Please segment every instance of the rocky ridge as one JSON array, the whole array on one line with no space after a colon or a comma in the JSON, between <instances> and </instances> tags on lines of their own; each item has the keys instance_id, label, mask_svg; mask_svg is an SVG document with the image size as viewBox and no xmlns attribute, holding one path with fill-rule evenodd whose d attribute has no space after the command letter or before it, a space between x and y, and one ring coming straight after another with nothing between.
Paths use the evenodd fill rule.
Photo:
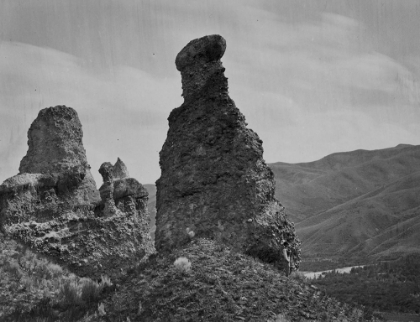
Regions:
<instances>
[{"instance_id":1,"label":"rocky ridge","mask_svg":"<svg viewBox=\"0 0 420 322\"><path fill-rule=\"evenodd\" d=\"M112 187L113 193L102 199L90 171L82 141L83 134L80 121L75 110L64 105L42 109L28 131L28 152L21 162L19 174L4 181L0 188L0 217L1 229L7 234L29 246L38 252L51 257L58 262L65 265L78 275L96 277L102 274L117 274L128 257L138 261L153 250L153 244L148 233L147 192L134 178L128 178L128 171L120 159L113 168L113 175L117 180L107 180L104 184ZM107 202L114 205L111 212L104 206Z\"/></svg>"},{"instance_id":2,"label":"rocky ridge","mask_svg":"<svg viewBox=\"0 0 420 322\"><path fill-rule=\"evenodd\" d=\"M296 275L287 278L271 265L237 252L212 240L198 238L184 246L176 249L172 253L153 255L147 262L143 263L135 270L128 272L126 280L117 292L105 300L104 306L108 316L104 317L93 314L84 321L229 321L262 321L266 322L315 321L361 321L364 312L361 308L347 305L327 296L317 288L305 282ZM174 264L178 258L184 258L189 265L182 266Z\"/></svg>"},{"instance_id":3,"label":"rocky ridge","mask_svg":"<svg viewBox=\"0 0 420 322\"><path fill-rule=\"evenodd\" d=\"M189 241L193 236L210 238L268 262L281 264L281 240L289 240L297 267L300 259L300 243L295 234L293 223L287 220L283 207L274 197L274 178L272 172L263 159L262 142L256 133L246 127L245 118L228 94L228 83L224 73L225 69L220 60L226 50L226 41L220 35L210 35L191 41L176 57L176 67L181 72L184 103L170 113L168 134L160 154L161 177L156 183L157 189L156 246L159 251L166 251L180 246Z\"/></svg>"}]
</instances>

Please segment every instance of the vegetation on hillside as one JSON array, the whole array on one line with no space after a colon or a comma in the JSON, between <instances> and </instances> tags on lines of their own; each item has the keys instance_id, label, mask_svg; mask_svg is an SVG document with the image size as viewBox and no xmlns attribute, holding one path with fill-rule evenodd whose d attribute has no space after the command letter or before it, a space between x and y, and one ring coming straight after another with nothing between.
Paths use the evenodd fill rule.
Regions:
<instances>
[{"instance_id":1,"label":"vegetation on hillside","mask_svg":"<svg viewBox=\"0 0 420 322\"><path fill-rule=\"evenodd\" d=\"M123 271L114 286L105 276L100 282L85 278L81 278L24 248L13 240L2 237L0 261L1 278L0 289L0 312L2 321L36 321L40 322L67 321L91 322L98 321L272 321L358 321L367 316L361 306L343 304L326 295L307 281L302 275L295 272L288 278L274 266L264 263L209 240L203 239L194 240L183 248L174 251L170 254L153 255L147 260L139 264L134 263L129 272Z\"/></svg>"},{"instance_id":2,"label":"vegetation on hillside","mask_svg":"<svg viewBox=\"0 0 420 322\"><path fill-rule=\"evenodd\" d=\"M29 249L19 244L16 241L2 237L0 241L0 321L48 321L71 320L81 318L86 311L100 300L112 286L111 282L105 275L99 283L88 278L81 278L71 273L67 270L34 253Z\"/></svg>"},{"instance_id":3,"label":"vegetation on hillside","mask_svg":"<svg viewBox=\"0 0 420 322\"><path fill-rule=\"evenodd\" d=\"M399 312L410 313L420 313L420 255L410 255L396 261L379 263L380 264L366 266L362 268L353 268L350 274L341 274L334 272L321 275L319 279L313 281L313 284L323 290L329 295L336 298L340 301L364 306L371 311Z\"/></svg>"}]
</instances>

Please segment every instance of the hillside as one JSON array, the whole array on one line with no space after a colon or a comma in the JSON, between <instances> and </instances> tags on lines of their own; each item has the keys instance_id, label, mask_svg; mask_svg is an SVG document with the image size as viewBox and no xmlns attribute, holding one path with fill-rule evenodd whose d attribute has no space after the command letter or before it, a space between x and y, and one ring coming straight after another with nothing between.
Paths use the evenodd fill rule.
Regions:
<instances>
[{"instance_id":1,"label":"hillside","mask_svg":"<svg viewBox=\"0 0 420 322\"><path fill-rule=\"evenodd\" d=\"M420 225L420 201L418 197L420 190L420 171L412 175L404 177L384 187L355 198L349 201L302 221L297 225L299 234L304 241L303 251L313 256L330 256L338 252L353 255L367 255L386 256L392 253L398 254L416 252L420 251L418 247L420 240L416 227Z\"/></svg>"},{"instance_id":2,"label":"hillside","mask_svg":"<svg viewBox=\"0 0 420 322\"><path fill-rule=\"evenodd\" d=\"M288 279L272 266L232 250L213 241L202 239L198 239L169 254L160 254L129 272L118 291L103 302L107 313L105 318L98 317L94 312L87 321L245 321L299 321L316 320L320 321L345 319L349 321L357 321L363 313L359 308L340 303L333 299L325 296L316 288L302 282L298 276Z\"/></svg>"},{"instance_id":3,"label":"hillside","mask_svg":"<svg viewBox=\"0 0 420 322\"><path fill-rule=\"evenodd\" d=\"M398 318L390 318L388 314L383 314L386 320L397 321L420 321L420 316L417 314L420 310L420 302L418 299L420 291L420 255L408 255L394 261L389 261L381 262L376 264L352 269L349 274L340 274L333 271L323 274L318 279L312 280L313 284L323 290L328 294L346 303L353 303L359 305L363 305L367 310L381 312L405 313L411 315L405 315L406 319L401 319L405 316L402 315Z\"/></svg>"},{"instance_id":4,"label":"hillside","mask_svg":"<svg viewBox=\"0 0 420 322\"><path fill-rule=\"evenodd\" d=\"M303 243L302 250L305 257L333 257L337 254L356 257L372 256L381 257L417 252L420 240L415 231L420 224L419 208L420 204L420 146L400 145L393 148L372 151L358 150L350 152L333 154L315 162L294 164L278 163L270 165L276 175L276 195L287 208L292 218L297 222L297 232Z\"/></svg>"},{"instance_id":5,"label":"hillside","mask_svg":"<svg viewBox=\"0 0 420 322\"><path fill-rule=\"evenodd\" d=\"M266 264L209 240L197 239L170 254L156 254L141 263L129 261L131 268L123 271L117 279L113 280L103 276L100 282L76 276L63 267L53 263L46 258L38 255L0 234L0 271L2 278L0 285L0 320L5 321L37 321L41 322L64 321L125 321L282 321L335 320L358 321L364 313L361 307L341 303L310 285L295 273L288 279L272 265Z\"/></svg>"},{"instance_id":6,"label":"hillside","mask_svg":"<svg viewBox=\"0 0 420 322\"><path fill-rule=\"evenodd\" d=\"M403 177L408 176L420 170L420 146L398 145L397 147L372 151L360 150L349 152L331 154L317 161L307 163L287 164L282 162L270 164L276 178L276 195L289 211L290 214L297 222L327 210L360 196L383 187Z\"/></svg>"}]
</instances>

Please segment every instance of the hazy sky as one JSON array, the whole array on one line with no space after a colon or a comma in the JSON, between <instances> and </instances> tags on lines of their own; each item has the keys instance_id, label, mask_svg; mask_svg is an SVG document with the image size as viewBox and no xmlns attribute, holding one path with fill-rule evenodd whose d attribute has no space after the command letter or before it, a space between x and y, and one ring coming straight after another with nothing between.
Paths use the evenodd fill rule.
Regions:
<instances>
[{"instance_id":1,"label":"hazy sky","mask_svg":"<svg viewBox=\"0 0 420 322\"><path fill-rule=\"evenodd\" d=\"M131 175L143 183L153 183L160 175L158 154L166 137L168 115L172 109L182 104L181 78L173 63L177 54L190 40L209 34L220 34L227 40L227 51L222 59L229 81L230 95L245 116L249 125L263 139L264 155L266 162L294 162L313 161L333 152L391 147L401 143L420 144L420 1L330 0L214 1L135 0L0 0L0 181L18 173L19 162L27 152L27 131L41 108L58 105L70 106L76 109L83 125L85 150L98 186L103 183L97 170L104 161L115 162L118 156L125 162Z\"/></svg>"}]
</instances>

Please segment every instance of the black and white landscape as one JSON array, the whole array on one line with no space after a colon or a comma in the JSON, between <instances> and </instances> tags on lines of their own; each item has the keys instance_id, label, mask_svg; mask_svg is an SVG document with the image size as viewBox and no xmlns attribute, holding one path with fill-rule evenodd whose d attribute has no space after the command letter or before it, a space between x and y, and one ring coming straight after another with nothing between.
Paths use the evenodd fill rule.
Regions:
<instances>
[{"instance_id":1,"label":"black and white landscape","mask_svg":"<svg viewBox=\"0 0 420 322\"><path fill-rule=\"evenodd\" d=\"M108 321L420 321L420 126L420 2L416 0L232 0L228 1L150 0L1 0L0 9L0 321Z\"/></svg>"}]
</instances>

